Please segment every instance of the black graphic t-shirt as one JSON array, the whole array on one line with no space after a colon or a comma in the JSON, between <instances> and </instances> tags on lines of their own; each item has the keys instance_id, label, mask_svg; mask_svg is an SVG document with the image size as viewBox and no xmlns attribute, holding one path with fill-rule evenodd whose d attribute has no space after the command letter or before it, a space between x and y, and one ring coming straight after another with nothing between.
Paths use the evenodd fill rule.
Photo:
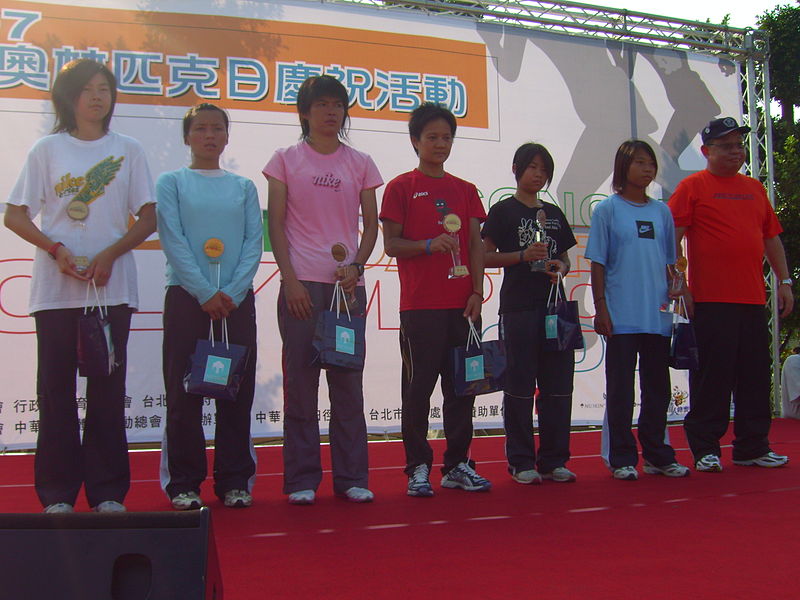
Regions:
<instances>
[{"instance_id":1,"label":"black graphic t-shirt","mask_svg":"<svg viewBox=\"0 0 800 600\"><path fill-rule=\"evenodd\" d=\"M544 202L542 209L528 207L512 196L501 201L491 207L482 230L482 236L491 240L500 252L518 252L525 249L533 242L538 212L544 209L546 240L550 259L554 258L576 245L575 237L561 209L553 204ZM531 270L531 263L523 262L504 268L504 276L500 294L500 313L531 309L540 304L546 302L551 283L549 276L544 273Z\"/></svg>"}]
</instances>

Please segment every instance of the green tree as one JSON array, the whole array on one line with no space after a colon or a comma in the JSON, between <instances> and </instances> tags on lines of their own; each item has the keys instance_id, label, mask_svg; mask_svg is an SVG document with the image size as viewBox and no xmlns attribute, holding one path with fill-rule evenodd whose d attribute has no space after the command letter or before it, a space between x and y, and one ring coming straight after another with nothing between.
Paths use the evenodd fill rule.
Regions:
<instances>
[{"instance_id":1,"label":"green tree","mask_svg":"<svg viewBox=\"0 0 800 600\"><path fill-rule=\"evenodd\" d=\"M774 173L776 197L776 210L784 231L781 238L785 248L792 278L797 282L800 277L800 126L796 125L789 129L781 122L775 128L779 134L785 129L793 130L786 135L775 135L784 139L780 146L776 145L777 150L774 156ZM781 321L781 353L788 347L795 345L793 341L800 331L800 307L796 307L792 314ZM795 292L799 285L795 284Z\"/></svg>"},{"instance_id":2,"label":"green tree","mask_svg":"<svg viewBox=\"0 0 800 600\"><path fill-rule=\"evenodd\" d=\"M759 28L768 32L770 47L770 95L781 104L782 120L786 125L794 125L794 106L800 105L800 5L791 5L787 4L766 12L758 18Z\"/></svg>"}]
</instances>

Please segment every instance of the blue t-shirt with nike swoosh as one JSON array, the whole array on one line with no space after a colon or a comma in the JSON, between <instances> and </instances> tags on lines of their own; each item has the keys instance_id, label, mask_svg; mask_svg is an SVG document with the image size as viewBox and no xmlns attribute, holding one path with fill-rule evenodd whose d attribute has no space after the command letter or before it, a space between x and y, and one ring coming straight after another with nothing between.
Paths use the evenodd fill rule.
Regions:
<instances>
[{"instance_id":1,"label":"blue t-shirt with nike swoosh","mask_svg":"<svg viewBox=\"0 0 800 600\"><path fill-rule=\"evenodd\" d=\"M614 193L594 207L585 258L605 266L606 302L612 322L614 334L648 333L669 336L671 331L671 319L669 314L660 311L660 307L668 301L668 288L666 265L674 264L676 256L674 222L667 203L651 199L644 204L633 203Z\"/></svg>"}]
</instances>

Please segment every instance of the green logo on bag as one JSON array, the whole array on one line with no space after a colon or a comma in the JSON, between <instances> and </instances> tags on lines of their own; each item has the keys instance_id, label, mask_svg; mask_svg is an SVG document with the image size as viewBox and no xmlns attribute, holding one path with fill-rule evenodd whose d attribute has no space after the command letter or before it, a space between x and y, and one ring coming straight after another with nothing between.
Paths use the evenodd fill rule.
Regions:
<instances>
[{"instance_id":1,"label":"green logo on bag","mask_svg":"<svg viewBox=\"0 0 800 600\"><path fill-rule=\"evenodd\" d=\"M227 385L231 367L231 358L209 355L207 359L206 367L203 379L204 382L222 385Z\"/></svg>"},{"instance_id":2,"label":"green logo on bag","mask_svg":"<svg viewBox=\"0 0 800 600\"><path fill-rule=\"evenodd\" d=\"M545 318L545 333L546 339L556 339L558 335L558 315L546 315Z\"/></svg>"},{"instance_id":3,"label":"green logo on bag","mask_svg":"<svg viewBox=\"0 0 800 600\"><path fill-rule=\"evenodd\" d=\"M337 325L336 328L336 351L339 352L351 355L355 355L355 331L352 329Z\"/></svg>"},{"instance_id":4,"label":"green logo on bag","mask_svg":"<svg viewBox=\"0 0 800 600\"><path fill-rule=\"evenodd\" d=\"M484 359L483 355L478 355L465 358L465 381L470 382L484 379Z\"/></svg>"}]
</instances>

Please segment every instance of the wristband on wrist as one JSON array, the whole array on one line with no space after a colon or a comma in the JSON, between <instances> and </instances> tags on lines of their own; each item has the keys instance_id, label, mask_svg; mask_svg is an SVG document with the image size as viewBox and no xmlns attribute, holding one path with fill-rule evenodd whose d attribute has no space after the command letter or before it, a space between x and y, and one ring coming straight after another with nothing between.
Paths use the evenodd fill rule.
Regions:
<instances>
[{"instance_id":1,"label":"wristband on wrist","mask_svg":"<svg viewBox=\"0 0 800 600\"><path fill-rule=\"evenodd\" d=\"M432 239L427 239L425 245L425 253L428 255L432 255L431 246Z\"/></svg>"},{"instance_id":2,"label":"wristband on wrist","mask_svg":"<svg viewBox=\"0 0 800 600\"><path fill-rule=\"evenodd\" d=\"M56 254L58 249L64 245L60 242L56 242L47 250L48 254L55 260L56 258Z\"/></svg>"},{"instance_id":3,"label":"wristband on wrist","mask_svg":"<svg viewBox=\"0 0 800 600\"><path fill-rule=\"evenodd\" d=\"M474 290L473 290L472 294L474 295L478 295L482 302L484 299L484 297L482 293L478 291Z\"/></svg>"}]
</instances>

